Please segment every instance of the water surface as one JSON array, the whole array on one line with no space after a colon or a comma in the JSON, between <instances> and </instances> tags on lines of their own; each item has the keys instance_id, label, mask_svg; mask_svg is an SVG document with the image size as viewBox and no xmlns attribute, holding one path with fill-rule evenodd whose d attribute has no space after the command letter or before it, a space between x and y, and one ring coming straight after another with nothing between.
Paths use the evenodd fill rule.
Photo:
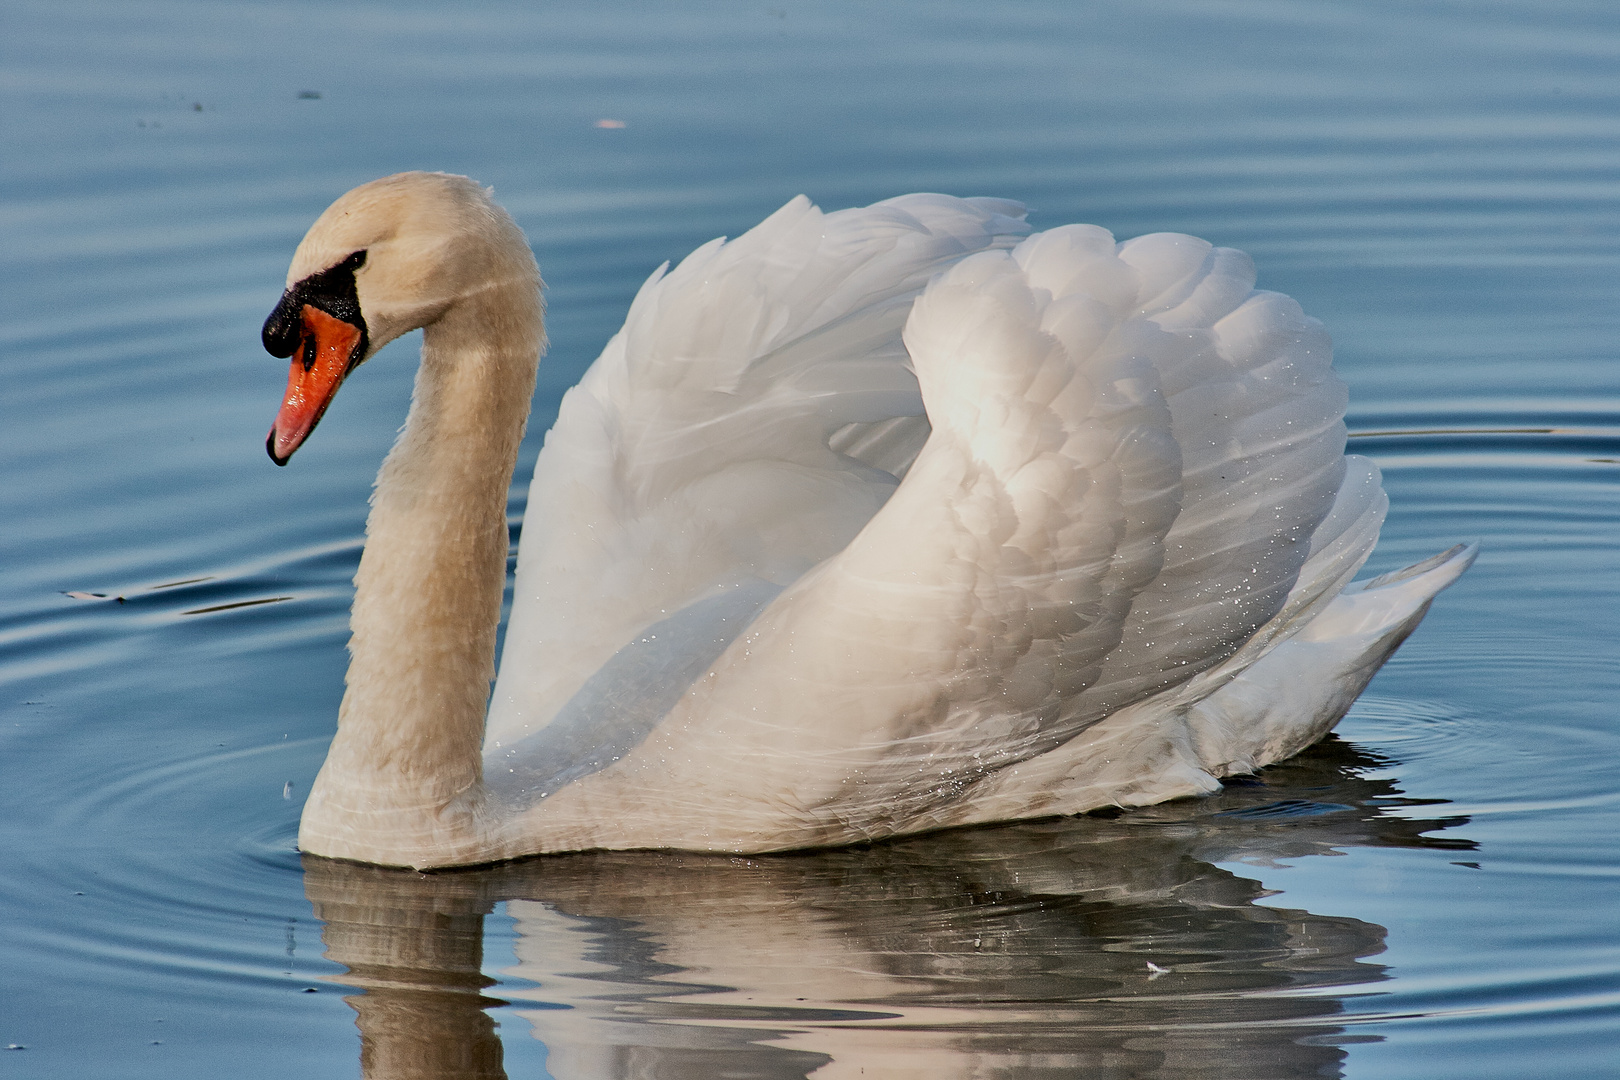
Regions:
<instances>
[{"instance_id":1,"label":"water surface","mask_svg":"<svg viewBox=\"0 0 1620 1080\"><path fill-rule=\"evenodd\" d=\"M1146 2L1128 5L915 3L112 3L15 0L0 38L1 227L0 594L0 1040L0 1072L25 1077L631 1076L1588 1077L1611 1075L1620 1010L1620 721L1616 721L1620 402L1615 375L1620 224L1620 14L1600 3ZM449 169L490 183L530 236L549 284L551 341L519 472L525 478L559 400L611 334L646 274L715 235L736 235L800 191L830 210L919 189L1020 198L1038 227L1088 220L1126 236L1177 229L1252 253L1264 286L1293 294L1334 333L1356 449L1380 461L1393 504L1370 574L1476 538L1484 551L1324 746L1213 797L1128 813L957 833L865 849L753 860L599 853L428 877L298 859L297 814L335 725L347 607L370 481L408 403L414 339L392 346L347 388L290 469L275 470L261 448L285 373L257 344L295 243L322 208L350 185L405 168Z\"/></svg>"}]
</instances>

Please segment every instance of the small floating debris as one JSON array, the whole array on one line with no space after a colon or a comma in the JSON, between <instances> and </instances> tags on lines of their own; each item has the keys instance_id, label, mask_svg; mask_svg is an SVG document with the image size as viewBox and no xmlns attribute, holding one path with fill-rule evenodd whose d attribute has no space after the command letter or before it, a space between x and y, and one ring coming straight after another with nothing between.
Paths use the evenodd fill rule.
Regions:
<instances>
[{"instance_id":1,"label":"small floating debris","mask_svg":"<svg viewBox=\"0 0 1620 1080\"><path fill-rule=\"evenodd\" d=\"M1561 434L1571 430L1549 427L1484 427L1480 428L1431 428L1360 431L1347 434L1348 438L1369 438L1399 436L1461 435L1499 434L1503 435L1520 434Z\"/></svg>"},{"instance_id":2,"label":"small floating debris","mask_svg":"<svg viewBox=\"0 0 1620 1080\"><path fill-rule=\"evenodd\" d=\"M185 611L181 614L190 615L209 613L245 607L287 601L295 598L291 596L276 597L236 602Z\"/></svg>"},{"instance_id":3,"label":"small floating debris","mask_svg":"<svg viewBox=\"0 0 1620 1080\"><path fill-rule=\"evenodd\" d=\"M154 591L213 580L213 576L209 575L163 583L151 586L150 589Z\"/></svg>"},{"instance_id":4,"label":"small floating debris","mask_svg":"<svg viewBox=\"0 0 1620 1080\"><path fill-rule=\"evenodd\" d=\"M1169 973L1171 969L1159 966L1148 960L1146 967L1149 972L1148 981L1152 981L1165 974Z\"/></svg>"},{"instance_id":5,"label":"small floating debris","mask_svg":"<svg viewBox=\"0 0 1620 1080\"><path fill-rule=\"evenodd\" d=\"M314 90L300 90L296 97L301 100L320 100L322 97L322 92Z\"/></svg>"},{"instance_id":6,"label":"small floating debris","mask_svg":"<svg viewBox=\"0 0 1620 1080\"><path fill-rule=\"evenodd\" d=\"M623 129L627 126L625 121L616 119L603 118L595 121L594 126L599 129L605 129L614 130Z\"/></svg>"}]
</instances>

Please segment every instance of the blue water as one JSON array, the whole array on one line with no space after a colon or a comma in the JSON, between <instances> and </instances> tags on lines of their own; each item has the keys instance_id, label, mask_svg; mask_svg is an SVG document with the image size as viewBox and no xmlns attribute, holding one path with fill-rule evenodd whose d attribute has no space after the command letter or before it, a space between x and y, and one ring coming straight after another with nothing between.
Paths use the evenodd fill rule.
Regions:
<instances>
[{"instance_id":1,"label":"blue water","mask_svg":"<svg viewBox=\"0 0 1620 1080\"><path fill-rule=\"evenodd\" d=\"M1608 3L1140 2L1127 5L942 3L115 3L11 0L0 33L0 477L0 1047L0 1073L25 1077L716 1077L1620 1077L1620 645L1620 366L1620 11ZM1214 797L1128 813L957 833L868 849L745 861L669 855L585 855L433 877L300 860L292 846L299 808L335 725L349 592L370 481L406 409L415 341L394 345L345 391L290 469L276 470L262 449L285 373L257 344L296 241L327 202L354 184L409 167L464 172L493 187L530 236L549 284L551 337L520 473L525 478L560 397L613 332L645 274L715 235L735 235L802 190L829 210L919 189L1024 200L1037 227L1089 220L1125 235L1177 229L1251 252L1266 287L1290 293L1333 331L1357 449L1380 461L1393 507L1370 573L1476 538L1484 550L1326 744Z\"/></svg>"}]
</instances>

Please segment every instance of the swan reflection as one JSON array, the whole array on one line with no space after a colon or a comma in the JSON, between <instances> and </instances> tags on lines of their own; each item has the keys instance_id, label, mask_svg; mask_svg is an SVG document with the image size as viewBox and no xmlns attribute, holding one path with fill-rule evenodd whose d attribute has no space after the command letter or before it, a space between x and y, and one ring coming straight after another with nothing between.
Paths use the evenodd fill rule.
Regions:
<instances>
[{"instance_id":1,"label":"swan reflection","mask_svg":"<svg viewBox=\"0 0 1620 1080\"><path fill-rule=\"evenodd\" d=\"M362 1072L367 1078L503 1077L502 1052L482 971L482 917L502 900L516 923L518 965L506 972L535 1004L519 1010L548 1048L547 1070L561 1080L633 1077L894 1077L1187 1076L1244 1078L1337 1076L1346 1037L1332 989L1381 981L1384 928L1361 920L1258 904L1268 891L1215 862L1278 862L1365 845L1470 849L1470 841L1430 834L1464 820L1396 818L1386 809L1409 804L1390 783L1361 775L1380 762L1334 739L1213 798L1131 812L1116 819L1090 817L954 832L871 848L752 858L656 853L589 853L428 875L305 858L306 887L332 960L346 966L362 1040Z\"/></svg>"}]
</instances>

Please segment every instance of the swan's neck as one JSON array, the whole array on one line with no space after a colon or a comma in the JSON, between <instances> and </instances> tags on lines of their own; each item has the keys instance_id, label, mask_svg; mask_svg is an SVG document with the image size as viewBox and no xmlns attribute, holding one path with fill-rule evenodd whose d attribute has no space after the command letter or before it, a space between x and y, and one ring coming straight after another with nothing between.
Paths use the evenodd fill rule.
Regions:
<instances>
[{"instance_id":1,"label":"swan's neck","mask_svg":"<svg viewBox=\"0 0 1620 1080\"><path fill-rule=\"evenodd\" d=\"M335 739L305 810L299 846L317 853L374 862L414 865L413 851L479 846L487 829L483 804L481 746L508 552L506 499L530 404L543 333L535 279L484 289L464 298L426 329L408 421L377 477L351 617L351 661Z\"/></svg>"}]
</instances>

